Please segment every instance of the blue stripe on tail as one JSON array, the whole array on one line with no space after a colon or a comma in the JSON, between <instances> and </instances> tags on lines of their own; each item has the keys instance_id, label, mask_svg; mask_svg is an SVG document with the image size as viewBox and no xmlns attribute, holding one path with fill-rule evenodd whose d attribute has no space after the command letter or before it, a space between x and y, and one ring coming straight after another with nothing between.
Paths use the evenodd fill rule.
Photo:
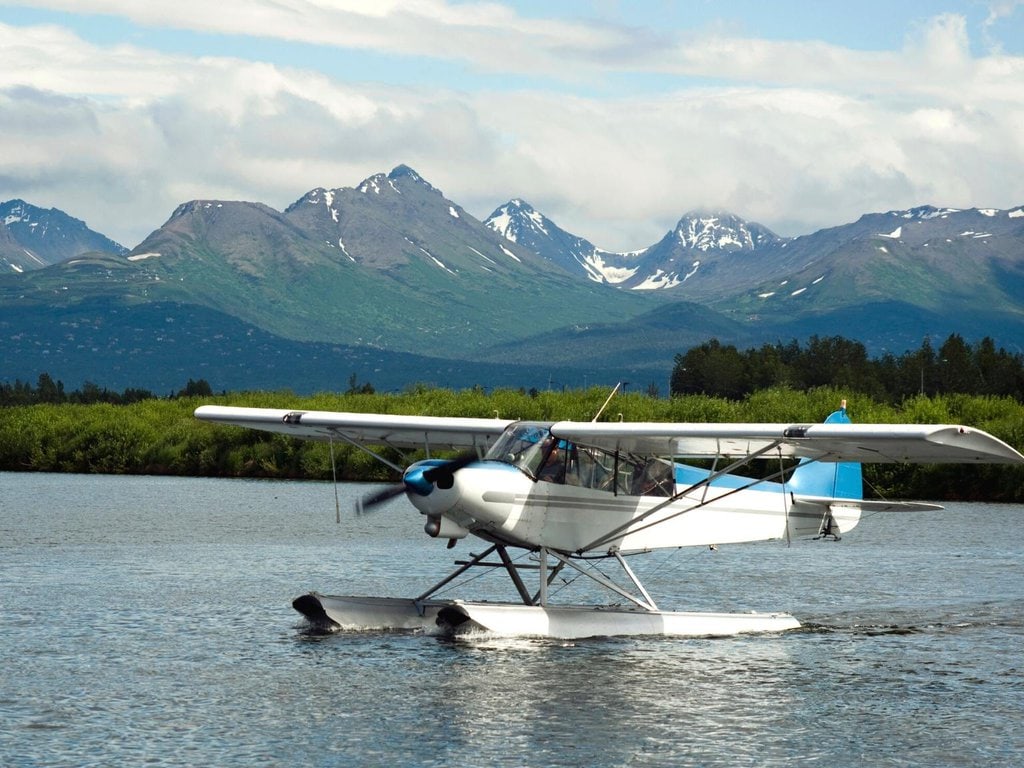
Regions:
<instances>
[{"instance_id":1,"label":"blue stripe on tail","mask_svg":"<svg viewBox=\"0 0 1024 768\"><path fill-rule=\"evenodd\" d=\"M814 462L804 459L798 464L786 486L786 490L801 495L848 499L863 499L863 490L861 464L855 462L833 463L824 463ZM828 416L823 423L852 423L847 414L844 400L842 407Z\"/></svg>"},{"instance_id":2,"label":"blue stripe on tail","mask_svg":"<svg viewBox=\"0 0 1024 768\"><path fill-rule=\"evenodd\" d=\"M756 485L756 490L785 492L806 496L859 500L863 498L863 489L860 463L851 462L841 463L812 462L804 458L794 470L792 476L786 483L764 482ZM709 470L680 463L675 463L675 480L680 489L704 482L710 474ZM709 484L714 487L735 489L749 486L753 480L749 477L728 474L717 477ZM844 402L841 408L828 416L823 423L851 423Z\"/></svg>"}]
</instances>

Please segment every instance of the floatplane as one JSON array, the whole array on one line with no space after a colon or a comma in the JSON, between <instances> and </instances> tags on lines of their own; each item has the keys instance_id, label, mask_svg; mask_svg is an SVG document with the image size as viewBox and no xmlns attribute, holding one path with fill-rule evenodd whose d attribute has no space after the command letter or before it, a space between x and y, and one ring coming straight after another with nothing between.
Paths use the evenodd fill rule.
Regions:
<instances>
[{"instance_id":1,"label":"floatplane","mask_svg":"<svg viewBox=\"0 0 1024 768\"><path fill-rule=\"evenodd\" d=\"M1024 463L1020 452L984 431L956 425L852 424L844 403L821 424L713 423L544 422L203 406L194 413L201 420L356 446L399 472L402 482L364 498L358 511L364 512L402 493L423 516L426 535L452 545L471 535L489 544L416 598L323 595L312 591L292 603L313 627L328 630L413 630L438 633L565 638L634 635L717 636L798 629L799 620L784 612L718 613L661 610L628 563L625 556L664 549L803 538L838 539L870 511L939 509L938 505L863 499L861 463ZM521 600L517 603L439 599L436 593L472 568L505 569ZM586 576L615 597L606 605L560 604L548 596L554 581L561 573ZM400 467L382 455L378 447L425 450L428 458ZM616 567L615 579L590 566L595 559ZM527 563L517 563L509 550L530 552ZM460 452L456 459L430 458L432 452ZM750 478L752 466L772 468Z\"/></svg>"}]
</instances>

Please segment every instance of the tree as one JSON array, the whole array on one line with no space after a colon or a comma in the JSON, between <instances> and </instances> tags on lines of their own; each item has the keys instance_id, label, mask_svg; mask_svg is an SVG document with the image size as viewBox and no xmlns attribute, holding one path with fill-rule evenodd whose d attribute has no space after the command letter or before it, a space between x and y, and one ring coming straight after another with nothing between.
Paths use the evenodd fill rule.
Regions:
<instances>
[{"instance_id":1,"label":"tree","mask_svg":"<svg viewBox=\"0 0 1024 768\"><path fill-rule=\"evenodd\" d=\"M984 337L974 352L975 364L980 380L979 391L983 394L1020 397L1024 394L1024 362L1020 355L1012 355L1003 348L996 350L994 340L990 337Z\"/></svg>"},{"instance_id":2,"label":"tree","mask_svg":"<svg viewBox=\"0 0 1024 768\"><path fill-rule=\"evenodd\" d=\"M690 349L685 355L677 355L670 382L671 394L694 394L701 393L737 399L749 393L749 377L747 373L748 366L740 352L732 345L723 346L716 338Z\"/></svg>"},{"instance_id":3,"label":"tree","mask_svg":"<svg viewBox=\"0 0 1024 768\"><path fill-rule=\"evenodd\" d=\"M349 385L345 394L351 395L354 394L374 394L376 389L368 382L359 385L357 375L354 371L349 378Z\"/></svg>"},{"instance_id":4,"label":"tree","mask_svg":"<svg viewBox=\"0 0 1024 768\"><path fill-rule=\"evenodd\" d=\"M66 400L63 383L60 381L55 382L47 372L39 374L36 391L36 396L37 402L48 403L60 403Z\"/></svg>"},{"instance_id":5,"label":"tree","mask_svg":"<svg viewBox=\"0 0 1024 768\"><path fill-rule=\"evenodd\" d=\"M835 336L822 338L815 335L808 340L806 351L801 355L800 376L805 387L828 386L848 386L863 389L868 377L868 359L866 349L862 343Z\"/></svg>"},{"instance_id":6,"label":"tree","mask_svg":"<svg viewBox=\"0 0 1024 768\"><path fill-rule=\"evenodd\" d=\"M981 379L975 364L975 359L969 346L959 334L951 334L940 348L938 368L939 391L946 393L974 393L980 391Z\"/></svg>"},{"instance_id":7,"label":"tree","mask_svg":"<svg viewBox=\"0 0 1024 768\"><path fill-rule=\"evenodd\" d=\"M791 365L786 361L785 351L781 344L764 344L760 349L748 352L748 373L751 387L754 391L776 387L787 387L792 386L794 376Z\"/></svg>"},{"instance_id":8,"label":"tree","mask_svg":"<svg viewBox=\"0 0 1024 768\"><path fill-rule=\"evenodd\" d=\"M185 388L178 392L178 397L207 397L212 396L212 389L209 383L204 379L194 380L190 378Z\"/></svg>"}]
</instances>

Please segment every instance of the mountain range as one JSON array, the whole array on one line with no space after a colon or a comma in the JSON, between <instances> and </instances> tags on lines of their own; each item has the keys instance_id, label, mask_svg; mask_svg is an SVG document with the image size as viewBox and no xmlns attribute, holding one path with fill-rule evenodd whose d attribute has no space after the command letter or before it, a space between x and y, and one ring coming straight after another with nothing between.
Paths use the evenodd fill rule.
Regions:
<instances>
[{"instance_id":1,"label":"mountain range","mask_svg":"<svg viewBox=\"0 0 1024 768\"><path fill-rule=\"evenodd\" d=\"M55 208L44 209L31 205L20 199L0 203L0 273L14 272L18 273L51 265L89 251L103 251L123 255L129 252L127 248L92 230L83 222Z\"/></svg>"},{"instance_id":2,"label":"mountain range","mask_svg":"<svg viewBox=\"0 0 1024 768\"><path fill-rule=\"evenodd\" d=\"M829 334L862 340L873 352L901 352L955 332L972 339L988 335L1011 350L1024 349L1024 210L921 208L864 215L856 222L788 239L728 212L690 211L654 245L626 253L610 253L563 229L521 199L512 199L481 222L406 165L349 187L313 189L281 212L256 202L195 200L182 204L142 242L129 251L57 209L45 211L16 199L0 206L0 307L0 377L31 379L44 370L72 385L88 380L112 387L142 386L161 391L178 388L186 378L204 377L216 388L338 389L353 374L383 390L421 382L453 386L577 386L626 379L664 389L675 355L711 337L742 346Z\"/></svg>"},{"instance_id":3,"label":"mountain range","mask_svg":"<svg viewBox=\"0 0 1024 768\"><path fill-rule=\"evenodd\" d=\"M624 253L615 253L599 249L587 240L564 231L544 215L522 200L514 199L491 214L485 223L507 239L525 246L571 272L580 272L593 281L636 291L674 289L696 275L703 264L705 272L712 270L717 257L756 251L763 253L786 242L765 227L725 212L691 211L657 243L645 249Z\"/></svg>"}]
</instances>

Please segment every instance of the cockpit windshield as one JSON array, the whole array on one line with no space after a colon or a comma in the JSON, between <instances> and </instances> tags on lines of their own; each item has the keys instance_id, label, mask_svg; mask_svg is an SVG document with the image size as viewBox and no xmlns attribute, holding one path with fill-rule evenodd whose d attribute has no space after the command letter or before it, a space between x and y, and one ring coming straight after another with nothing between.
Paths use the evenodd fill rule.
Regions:
<instances>
[{"instance_id":1,"label":"cockpit windshield","mask_svg":"<svg viewBox=\"0 0 1024 768\"><path fill-rule=\"evenodd\" d=\"M532 477L536 477L536 472L549 449L552 439L547 425L523 423L509 429L499 437L486 454L485 459L505 462L518 467Z\"/></svg>"},{"instance_id":2,"label":"cockpit windshield","mask_svg":"<svg viewBox=\"0 0 1024 768\"><path fill-rule=\"evenodd\" d=\"M524 422L511 427L492 445L484 459L507 463L517 467L534 480L606 490L618 494L671 496L674 492L673 462L661 458L635 455L582 446L551 436L549 424Z\"/></svg>"}]
</instances>

